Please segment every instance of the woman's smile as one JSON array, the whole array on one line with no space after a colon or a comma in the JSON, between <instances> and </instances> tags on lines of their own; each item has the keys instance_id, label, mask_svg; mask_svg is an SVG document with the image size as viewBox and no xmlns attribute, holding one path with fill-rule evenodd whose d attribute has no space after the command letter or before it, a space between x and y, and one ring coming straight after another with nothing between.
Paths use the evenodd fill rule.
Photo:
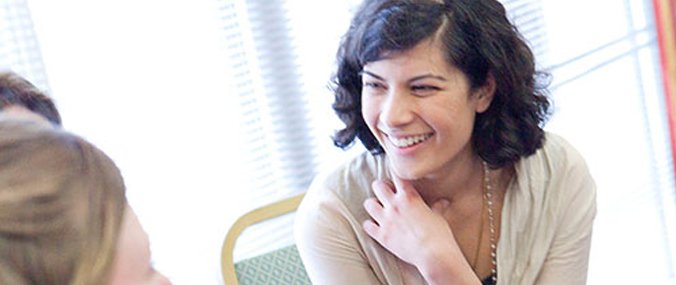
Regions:
<instances>
[{"instance_id":1,"label":"woman's smile","mask_svg":"<svg viewBox=\"0 0 676 285\"><path fill-rule=\"evenodd\" d=\"M428 139L433 136L434 133L429 133L425 134L405 136L396 136L385 134L387 138L395 147L400 148L406 148L414 146L422 143Z\"/></svg>"},{"instance_id":2,"label":"woman's smile","mask_svg":"<svg viewBox=\"0 0 676 285\"><path fill-rule=\"evenodd\" d=\"M463 73L446 62L439 42L433 39L429 39L404 52L391 54L383 59L366 64L363 71L362 110L364 121L387 153L394 171L400 177L408 179L417 179L433 176L444 177L462 166L455 163L473 155L470 142L475 114L484 110L490 103L490 98L479 96L476 90L470 90L468 79Z\"/></svg>"}]
</instances>

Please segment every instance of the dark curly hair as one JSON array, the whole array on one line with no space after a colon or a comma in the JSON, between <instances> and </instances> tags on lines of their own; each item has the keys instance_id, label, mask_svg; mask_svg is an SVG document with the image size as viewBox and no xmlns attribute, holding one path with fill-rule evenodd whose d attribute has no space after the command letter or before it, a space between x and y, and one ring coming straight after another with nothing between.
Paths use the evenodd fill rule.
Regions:
<instances>
[{"instance_id":1,"label":"dark curly hair","mask_svg":"<svg viewBox=\"0 0 676 285\"><path fill-rule=\"evenodd\" d=\"M496 87L494 97L490 106L486 111L477 115L472 134L472 144L479 156L495 168L501 167L515 163L522 157L529 156L542 146L544 139L543 125L549 114L549 102L546 89L548 74L536 71L533 54L516 28L507 18L505 8L496 0L450 0L444 1L422 0L366 0L358 10L347 33L343 38L337 55L338 67L331 83L336 98L332 107L346 126L333 136L334 144L342 148L350 147L357 137L372 154L382 154L384 150L365 123L361 111L361 93L362 89L361 72L365 64L381 59L385 53L411 49L423 40L436 36L441 40L448 63L462 71L468 78L472 90L483 86L491 75L495 79Z\"/></svg>"}]
</instances>

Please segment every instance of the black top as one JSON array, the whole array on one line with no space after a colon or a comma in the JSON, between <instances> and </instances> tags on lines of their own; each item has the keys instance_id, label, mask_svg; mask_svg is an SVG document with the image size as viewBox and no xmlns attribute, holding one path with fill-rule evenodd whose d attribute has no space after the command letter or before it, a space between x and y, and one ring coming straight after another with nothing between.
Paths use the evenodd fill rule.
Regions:
<instances>
[{"instance_id":1,"label":"black top","mask_svg":"<svg viewBox=\"0 0 676 285\"><path fill-rule=\"evenodd\" d=\"M492 274L483 279L482 284L485 285L494 285L497 283L493 281L493 279L494 275Z\"/></svg>"}]
</instances>

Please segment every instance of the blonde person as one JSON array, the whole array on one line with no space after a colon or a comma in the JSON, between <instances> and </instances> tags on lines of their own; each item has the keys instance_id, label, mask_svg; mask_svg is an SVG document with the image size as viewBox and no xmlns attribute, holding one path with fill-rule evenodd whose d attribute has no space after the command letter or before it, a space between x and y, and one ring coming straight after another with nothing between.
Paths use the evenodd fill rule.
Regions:
<instances>
[{"instance_id":1,"label":"blonde person","mask_svg":"<svg viewBox=\"0 0 676 285\"><path fill-rule=\"evenodd\" d=\"M56 126L62 126L61 117L52 99L26 79L11 71L2 71L0 74L0 115L8 115L38 121L45 120Z\"/></svg>"},{"instance_id":2,"label":"blonde person","mask_svg":"<svg viewBox=\"0 0 676 285\"><path fill-rule=\"evenodd\" d=\"M127 203L125 196L125 187L118 168L103 152L79 137L64 131L31 121L2 118L0 125L0 284L25 285L157 285L170 284L166 278L154 270L150 263L148 239L134 213Z\"/></svg>"},{"instance_id":3,"label":"blonde person","mask_svg":"<svg viewBox=\"0 0 676 285\"><path fill-rule=\"evenodd\" d=\"M358 139L369 151L333 171L319 175L313 182L298 211L295 232L298 248L311 280L316 284L445 284L585 284L593 221L596 213L595 185L583 158L565 139L542 129L550 105L531 51L518 31L508 20L504 7L496 0L367 0L359 8L340 46L335 84L335 111L346 126L333 137L337 147L348 147Z\"/></svg>"}]
</instances>

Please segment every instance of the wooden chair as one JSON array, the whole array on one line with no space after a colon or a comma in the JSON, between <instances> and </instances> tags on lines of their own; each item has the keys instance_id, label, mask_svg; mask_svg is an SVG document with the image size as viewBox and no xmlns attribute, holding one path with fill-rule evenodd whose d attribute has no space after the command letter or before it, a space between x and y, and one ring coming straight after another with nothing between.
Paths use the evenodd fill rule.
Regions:
<instances>
[{"instance_id":1,"label":"wooden chair","mask_svg":"<svg viewBox=\"0 0 676 285\"><path fill-rule=\"evenodd\" d=\"M251 226L295 211L305 194L299 194L294 196L257 208L240 217L230 228L223 242L221 258L222 274L226 285L275 284L291 284L296 285L311 284L308 278L301 260L294 244L234 263L233 255L236 241L245 229Z\"/></svg>"}]
</instances>

